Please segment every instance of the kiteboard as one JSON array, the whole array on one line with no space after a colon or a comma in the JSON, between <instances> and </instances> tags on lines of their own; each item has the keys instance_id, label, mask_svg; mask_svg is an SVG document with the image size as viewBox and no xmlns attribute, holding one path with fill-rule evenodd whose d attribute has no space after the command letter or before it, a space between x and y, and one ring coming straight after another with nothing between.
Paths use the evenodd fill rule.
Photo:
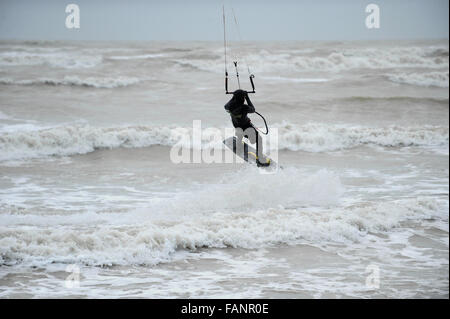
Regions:
<instances>
[{"instance_id":1,"label":"kiteboard","mask_svg":"<svg viewBox=\"0 0 450 319\"><path fill-rule=\"evenodd\" d=\"M261 168L272 170L277 169L278 165L276 162L269 157L263 153L263 158L258 158L256 149L245 141L243 139L239 147L237 139L235 136L228 138L223 141L223 143L239 157L250 164L255 165Z\"/></svg>"}]
</instances>

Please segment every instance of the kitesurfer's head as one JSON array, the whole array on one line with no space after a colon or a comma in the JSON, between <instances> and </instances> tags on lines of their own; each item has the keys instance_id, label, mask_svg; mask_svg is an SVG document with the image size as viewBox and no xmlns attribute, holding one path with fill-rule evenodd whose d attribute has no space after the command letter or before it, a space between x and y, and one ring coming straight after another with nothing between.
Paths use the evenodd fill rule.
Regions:
<instances>
[{"instance_id":1,"label":"kitesurfer's head","mask_svg":"<svg viewBox=\"0 0 450 319\"><path fill-rule=\"evenodd\" d=\"M233 92L233 96L236 101L240 103L244 103L247 92L243 90L239 89Z\"/></svg>"}]
</instances>

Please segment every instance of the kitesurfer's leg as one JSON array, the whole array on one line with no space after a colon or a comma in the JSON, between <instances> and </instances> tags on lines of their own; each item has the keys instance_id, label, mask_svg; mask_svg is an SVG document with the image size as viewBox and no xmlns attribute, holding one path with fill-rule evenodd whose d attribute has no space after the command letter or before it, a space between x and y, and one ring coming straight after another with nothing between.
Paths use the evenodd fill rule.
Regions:
<instances>
[{"instance_id":1,"label":"kitesurfer's leg","mask_svg":"<svg viewBox=\"0 0 450 319\"><path fill-rule=\"evenodd\" d=\"M252 144L256 144L257 154L258 158L262 158L263 150L262 139L260 135L256 129L252 126L249 126L245 131L245 135L248 136L249 142Z\"/></svg>"},{"instance_id":2,"label":"kitesurfer's leg","mask_svg":"<svg viewBox=\"0 0 450 319\"><path fill-rule=\"evenodd\" d=\"M247 135L251 144L256 144L257 156L257 162L258 166L268 166L270 163L265 157L263 154L263 143L261 135L258 132L255 127L251 126L245 130L245 135Z\"/></svg>"},{"instance_id":3,"label":"kitesurfer's leg","mask_svg":"<svg viewBox=\"0 0 450 319\"><path fill-rule=\"evenodd\" d=\"M236 142L236 153L239 154L242 152L243 152L243 146L244 148L242 141L244 136L244 132L241 127L237 127L235 128Z\"/></svg>"},{"instance_id":4,"label":"kitesurfer's leg","mask_svg":"<svg viewBox=\"0 0 450 319\"><path fill-rule=\"evenodd\" d=\"M256 139L257 147L258 158L265 161L263 153L263 144L261 135L255 130L256 132L257 141Z\"/></svg>"},{"instance_id":5,"label":"kitesurfer's leg","mask_svg":"<svg viewBox=\"0 0 450 319\"><path fill-rule=\"evenodd\" d=\"M264 155L263 154L263 143L261 135L255 129L256 137L256 147L258 159L258 162L263 164L267 161Z\"/></svg>"}]
</instances>

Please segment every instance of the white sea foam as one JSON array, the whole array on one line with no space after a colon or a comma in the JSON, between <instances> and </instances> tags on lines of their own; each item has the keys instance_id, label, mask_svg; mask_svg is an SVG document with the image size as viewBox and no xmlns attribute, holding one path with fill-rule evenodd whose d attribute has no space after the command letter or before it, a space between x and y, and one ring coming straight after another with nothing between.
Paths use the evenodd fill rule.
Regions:
<instances>
[{"instance_id":1,"label":"white sea foam","mask_svg":"<svg viewBox=\"0 0 450 319\"><path fill-rule=\"evenodd\" d=\"M192 128L174 127L131 126L111 127L94 127L87 125L67 125L48 128L41 128L34 126L28 127L23 131L19 125L15 131L13 126L6 131L0 130L0 160L9 160L35 158L46 156L65 156L77 154L85 154L101 148L112 148L125 147L132 148L156 145L171 146L178 144L185 148L194 148L192 141ZM341 150L364 145L375 145L387 147L418 146L428 147L433 146L448 147L449 139L448 127L434 126L402 127L398 126L380 127L372 127L324 124L320 123L313 123L302 125L294 125L285 122L274 126L278 128L278 149L283 150L317 152ZM221 141L215 141L213 137L217 130L212 128L205 128L202 133L202 148L223 148Z\"/></svg>"},{"instance_id":2,"label":"white sea foam","mask_svg":"<svg viewBox=\"0 0 450 319\"><path fill-rule=\"evenodd\" d=\"M109 77L91 77L81 78L77 76L66 76L62 79L48 78L42 78L19 80L8 78L0 78L0 84L7 85L50 85L57 86L61 85L66 86L78 86L82 87L105 88L111 88L124 87L139 83L140 81L138 78L121 76L113 78Z\"/></svg>"},{"instance_id":3,"label":"white sea foam","mask_svg":"<svg viewBox=\"0 0 450 319\"><path fill-rule=\"evenodd\" d=\"M18 123L16 124L9 124L0 126L0 134L3 133L27 132L33 132L46 129L50 129L54 127L55 126L37 125L35 120L30 120L14 119L18 121Z\"/></svg>"},{"instance_id":4,"label":"white sea foam","mask_svg":"<svg viewBox=\"0 0 450 319\"><path fill-rule=\"evenodd\" d=\"M449 72L448 71L444 72L439 72L417 73L410 73L392 74L388 74L387 77L390 81L407 84L421 86L426 86L424 87L432 86L445 88L449 88Z\"/></svg>"},{"instance_id":5,"label":"white sea foam","mask_svg":"<svg viewBox=\"0 0 450 319\"><path fill-rule=\"evenodd\" d=\"M194 207L182 208L185 202L181 201L178 207L179 213L166 215L164 219L152 218L151 208L147 213L147 221L138 216L136 224L116 225L104 224L89 226L89 217L85 218L86 225L78 226L41 227L32 225L16 226L12 229L6 226L0 226L0 263L12 264L23 262L27 264L40 265L54 262L83 263L91 265L128 264L153 264L168 260L175 251L182 249L233 247L252 248L270 246L276 244L295 244L300 242L319 245L341 243L349 245L363 241L368 233L382 233L400 225L402 221L411 220L418 221L431 218L447 218L445 209L435 199L421 198L361 204L353 206L316 209L304 208L287 209L283 207L238 211L193 212ZM302 184L304 189L311 186L318 189L328 184L327 176L322 173L322 177L317 176ZM285 196L273 190L265 193L270 197ZM128 221L134 220L133 212L129 212ZM195 201L201 205L202 196ZM223 194L216 194L215 199L219 196L223 199ZM242 197L232 198L239 201ZM325 195L326 191L317 197Z\"/></svg>"},{"instance_id":6,"label":"white sea foam","mask_svg":"<svg viewBox=\"0 0 450 319\"><path fill-rule=\"evenodd\" d=\"M337 204L344 190L338 176L326 170L322 170L312 175L308 175L295 168L289 168L281 170L276 174L267 175L258 173L257 169L250 168L227 174L217 183L211 184L206 187L179 194L176 199L165 204L162 210L182 214L187 211L192 212L216 210L223 211L263 209L269 207L277 207L281 205L294 205L325 206Z\"/></svg>"}]
</instances>

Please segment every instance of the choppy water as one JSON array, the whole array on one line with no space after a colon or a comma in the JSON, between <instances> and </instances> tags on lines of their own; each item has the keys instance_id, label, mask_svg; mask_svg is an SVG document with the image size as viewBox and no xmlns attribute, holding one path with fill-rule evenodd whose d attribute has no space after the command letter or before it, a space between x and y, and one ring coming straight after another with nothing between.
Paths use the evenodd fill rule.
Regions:
<instances>
[{"instance_id":1,"label":"choppy water","mask_svg":"<svg viewBox=\"0 0 450 319\"><path fill-rule=\"evenodd\" d=\"M448 41L407 41L401 42L245 43L231 46L230 55L240 55L255 74L257 94L251 96L258 111L266 116L273 131L278 130L278 161L285 167L274 174L262 174L255 168L240 164L175 164L170 161L170 148L180 142L180 137L193 135L193 120L201 120L204 131L200 145L182 142L183 148L217 150L223 146L213 138L215 128L229 128L229 118L222 107L228 100L223 91L223 49L220 43L162 43L0 42L0 297L269 297L448 298L449 84L449 60ZM68 264L80 268L81 279L79 288L65 287ZM379 270L379 288L365 285L373 267ZM245 62L241 67L242 84L247 87ZM256 125L262 125L260 118L252 117ZM232 76L230 86L237 86Z\"/></svg>"}]
</instances>

